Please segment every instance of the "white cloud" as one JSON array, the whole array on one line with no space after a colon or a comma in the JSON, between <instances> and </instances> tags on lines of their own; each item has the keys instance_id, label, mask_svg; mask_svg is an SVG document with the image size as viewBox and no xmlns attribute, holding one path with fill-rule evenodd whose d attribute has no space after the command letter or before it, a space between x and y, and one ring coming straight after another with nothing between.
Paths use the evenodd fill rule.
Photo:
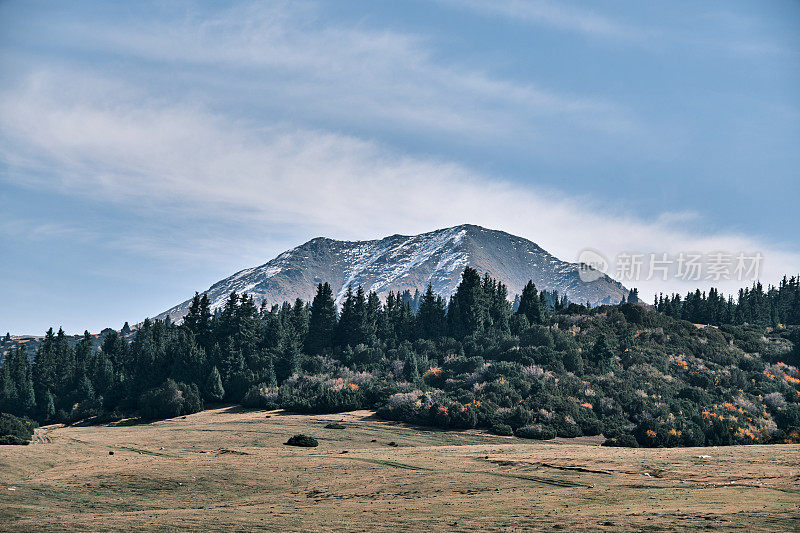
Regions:
<instances>
[{"instance_id":1,"label":"white cloud","mask_svg":"<svg viewBox=\"0 0 800 533\"><path fill-rule=\"evenodd\" d=\"M701 251L760 252L765 255L764 279L771 281L800 267L798 254L744 235L709 233L698 213L665 212L645 221L592 201L514 184L441 157L416 157L364 138L374 129L439 141L446 136L478 145L522 142L527 150L547 151L552 146L581 153L574 133L588 130L593 140L617 136L626 150L640 150L651 136L626 107L588 95L566 94L438 60L426 40L418 36L356 27L334 27L319 21L315 4L290 2L239 6L221 14L100 27L66 20L59 28L71 43L106 53L125 66L99 74L91 67L37 65L0 94L0 160L6 167L5 178L18 184L114 204L131 218L145 221L109 238L102 229L0 220L0 231L17 238L27 234L89 240L112 250L169 260L249 266L315 235L349 239L375 238L395 233L411 234L467 222L500 229L531 239L562 259L575 260L580 249L595 248L612 258L622 251L648 253ZM641 33L593 12L546 2L503 1L484 3L467 0L457 5L598 37L637 40ZM643 296L657 290L689 290L697 282L638 282ZM272 121L276 109L291 109L290 117ZM349 131L367 131L362 137L332 129L330 123ZM740 283L722 285L729 292Z\"/></svg>"},{"instance_id":2,"label":"white cloud","mask_svg":"<svg viewBox=\"0 0 800 533\"><path fill-rule=\"evenodd\" d=\"M546 0L437 0L441 3L457 9L464 9L486 16L503 18L512 23L541 26L571 32L590 38L625 44L633 44L640 48L654 51L686 48L700 50L712 48L724 53L743 58L756 60L769 56L796 56L796 52L776 42L766 29L760 28L752 16L717 9L684 13L681 25L657 26L657 13L665 7L655 4L649 7L656 13L656 24L651 20L624 22L617 17L608 16L598 11L569 3ZM596 2L597 7L608 7Z\"/></svg>"},{"instance_id":3,"label":"white cloud","mask_svg":"<svg viewBox=\"0 0 800 533\"><path fill-rule=\"evenodd\" d=\"M483 143L488 135L508 141L522 137L545 142L556 133L555 124L564 122L585 131L626 137L643 135L643 126L626 106L590 95L570 93L536 84L496 78L491 73L436 59L429 42L421 36L393 31L335 25L319 20L319 11L315 3L256 2L201 16L99 28L83 21L65 23L64 31L83 46L101 50L112 50L121 56L170 66L168 78L173 83L202 69L209 69L192 80L194 91L209 90L215 100L226 93L261 108L266 106L291 107L295 118L327 120L337 124L400 131L431 136L444 134Z\"/></svg>"},{"instance_id":4,"label":"white cloud","mask_svg":"<svg viewBox=\"0 0 800 533\"><path fill-rule=\"evenodd\" d=\"M625 25L609 17L600 14L592 10L578 7L564 2L555 2L543 0L440 0L441 2L454 7L469 9L483 14L504 17L522 23L530 23L544 25L558 29L570 31L593 37L597 37L639 41L645 38L646 34L639 29Z\"/></svg>"},{"instance_id":5,"label":"white cloud","mask_svg":"<svg viewBox=\"0 0 800 533\"><path fill-rule=\"evenodd\" d=\"M115 83L91 83L92 90L73 86L57 76L40 75L34 81L0 97L0 157L13 171L7 174L20 185L46 187L70 194L116 203L121 209L142 212L165 222L181 216L207 217L195 227L224 223L233 228L239 223L248 230L227 236L217 249L212 238L201 247L210 259L239 246L247 247L255 229L296 228L295 235L315 234L348 239L373 238L395 233L416 233L467 222L504 230L530 239L563 259L574 260L584 247L596 248L611 258L620 252L731 251L764 253L764 279L771 281L800 267L800 256L742 235L704 233L697 219L684 213L665 213L651 222L608 211L584 199L572 198L512 184L445 160L407 156L378 144L342 134L277 125L267 127L215 113L201 107L151 100ZM128 250L135 252L179 255L187 251L173 235L166 246L151 234L127 239ZM698 283L660 282L637 283L644 296L656 290L687 290ZM729 292L740 284L721 285Z\"/></svg>"}]
</instances>

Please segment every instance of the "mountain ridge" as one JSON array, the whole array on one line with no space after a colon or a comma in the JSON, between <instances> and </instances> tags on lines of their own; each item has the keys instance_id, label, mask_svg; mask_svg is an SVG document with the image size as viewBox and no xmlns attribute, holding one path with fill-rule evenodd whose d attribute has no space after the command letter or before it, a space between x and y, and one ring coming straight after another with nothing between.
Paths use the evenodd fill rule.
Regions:
<instances>
[{"instance_id":1,"label":"mountain ridge","mask_svg":"<svg viewBox=\"0 0 800 533\"><path fill-rule=\"evenodd\" d=\"M258 266L245 269L215 283L202 293L208 294L212 309L220 308L230 292L247 293L271 305L302 298L305 302L312 299L318 283L329 282L339 304L349 286L362 286L366 292L374 291L383 298L390 291L424 291L429 283L437 293L447 297L454 293L464 267L470 266L508 285L510 297L518 293L530 278L540 290L556 290L572 301L591 304L616 303L627 295L627 289L620 283L604 275L591 282L582 281L579 275L580 265L560 260L532 241L500 230L489 229L469 223L414 235L395 234L379 239L360 241L342 241L324 237L316 237ZM190 299L156 316L178 319L186 313Z\"/></svg>"}]
</instances>

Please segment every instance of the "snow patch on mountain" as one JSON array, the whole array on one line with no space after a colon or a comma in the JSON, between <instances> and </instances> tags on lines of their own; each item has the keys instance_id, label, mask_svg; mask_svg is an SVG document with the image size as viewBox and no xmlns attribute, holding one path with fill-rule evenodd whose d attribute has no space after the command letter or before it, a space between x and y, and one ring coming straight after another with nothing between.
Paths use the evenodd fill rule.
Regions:
<instances>
[{"instance_id":1,"label":"snow patch on mountain","mask_svg":"<svg viewBox=\"0 0 800 533\"><path fill-rule=\"evenodd\" d=\"M464 267L470 266L499 280L508 286L510 298L520 292L527 280L533 280L539 289L556 290L574 302L615 303L628 293L626 288L606 276L587 284L579 278L579 265L559 260L531 241L504 232L471 225L463 225L412 236L393 235L380 240L348 242L319 237L284 253L261 266L245 269L213 285L205 291L214 309L220 308L231 292L248 293L270 305L301 298L306 301L312 300L318 283L325 281L330 283L339 304L343 299L348 287L362 286L365 291L373 291L383 298L391 291L416 290L424 291L429 283L438 294L448 297L454 293ZM159 315L176 319L185 315L190 299Z\"/></svg>"}]
</instances>

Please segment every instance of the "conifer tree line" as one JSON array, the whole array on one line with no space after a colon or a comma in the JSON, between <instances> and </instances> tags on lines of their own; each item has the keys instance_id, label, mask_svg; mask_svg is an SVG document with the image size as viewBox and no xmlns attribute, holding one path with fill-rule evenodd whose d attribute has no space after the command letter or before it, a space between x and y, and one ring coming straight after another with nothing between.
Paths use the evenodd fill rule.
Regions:
<instances>
[{"instance_id":1,"label":"conifer tree line","mask_svg":"<svg viewBox=\"0 0 800 533\"><path fill-rule=\"evenodd\" d=\"M445 427L485 427L497 432L537 438L604 433L610 442L628 445L688 445L737 443L759 428L753 443L791 439L795 428L800 432L800 400L794 380L800 383L800 328L777 328L778 324L800 324L797 277L764 291L759 284L741 292L736 303L715 291L691 293L686 299L659 297L654 310L638 304L638 292L632 289L624 304L594 308L571 303L554 292L540 291L530 280L511 304L506 285L467 266L456 292L447 301L429 286L423 294L389 293L385 301L360 287L347 287L339 309L329 283L319 283L311 303L299 299L270 307L247 294L232 293L220 308L213 309L206 295L196 294L181 325L167 320L146 320L137 328L106 332L100 348L95 350L88 332L72 347L63 331L48 331L30 362L23 346L10 349L0 368L0 411L42 422L104 422L131 415L153 420L197 412L207 403L230 402L265 408L281 407L299 412L331 412L371 407L385 418ZM742 409L734 422L705 416L737 400L743 405L765 405L764 411ZM718 330L697 328L688 322L722 325ZM663 384L652 381L654 373L673 377Z\"/></svg>"},{"instance_id":2,"label":"conifer tree line","mask_svg":"<svg viewBox=\"0 0 800 533\"><path fill-rule=\"evenodd\" d=\"M348 288L338 313L330 284L321 282L310 305L300 299L267 308L264 302L258 307L251 295L232 293L220 310L212 311L207 295L195 295L181 326L166 320L145 320L129 342L124 335L125 331L107 333L100 349L94 351L88 331L73 349L63 331L48 330L30 365L24 346L9 350L0 373L0 410L44 422L72 420L114 412L151 411L143 404L157 399L142 393L163 388L162 394L172 397L170 414L199 409L202 402L239 401L253 384L277 385L299 371L306 355L330 354L352 363L358 360L352 349L358 346L392 347L422 339L433 340L448 336L457 339L479 332L510 333L544 321L551 307L544 292L539 293L531 281L523 290L517 312L513 314L506 286L467 267L458 290L447 305L443 297L434 293L430 284L424 294L389 293L384 304L373 291L366 295L362 287ZM557 310L566 301L554 295Z\"/></svg>"},{"instance_id":3,"label":"conifer tree line","mask_svg":"<svg viewBox=\"0 0 800 533\"><path fill-rule=\"evenodd\" d=\"M726 297L715 288L711 288L708 293L698 290L689 293L683 298L677 294L665 296L661 293L655 298L654 305L657 310L669 316L696 323L717 325L728 324L754 324L774 326L781 324L796 325L800 324L800 277L784 277L777 286L770 286L765 290L761 283L757 282L750 288L740 289L736 300L731 296Z\"/></svg>"}]
</instances>

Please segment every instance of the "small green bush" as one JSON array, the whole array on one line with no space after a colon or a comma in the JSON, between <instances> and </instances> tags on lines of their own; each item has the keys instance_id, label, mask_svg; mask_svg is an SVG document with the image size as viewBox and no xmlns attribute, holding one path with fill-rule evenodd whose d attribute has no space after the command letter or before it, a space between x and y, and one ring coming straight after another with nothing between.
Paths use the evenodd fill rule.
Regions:
<instances>
[{"instance_id":1,"label":"small green bush","mask_svg":"<svg viewBox=\"0 0 800 533\"><path fill-rule=\"evenodd\" d=\"M7 413L0 413L0 444L5 445L22 445L27 444L32 438L35 426L32 422Z\"/></svg>"},{"instance_id":2,"label":"small green bush","mask_svg":"<svg viewBox=\"0 0 800 533\"><path fill-rule=\"evenodd\" d=\"M490 428L490 432L496 435L505 436L511 436L514 434L512 429L510 425L504 424L495 424Z\"/></svg>"},{"instance_id":3,"label":"small green bush","mask_svg":"<svg viewBox=\"0 0 800 533\"><path fill-rule=\"evenodd\" d=\"M342 424L336 423L330 423L325 426L326 429L346 429L346 426Z\"/></svg>"},{"instance_id":4,"label":"small green bush","mask_svg":"<svg viewBox=\"0 0 800 533\"><path fill-rule=\"evenodd\" d=\"M623 447L638 448L639 444L634 436L630 434L621 434L615 438L611 438L607 439L603 442L603 446L619 447Z\"/></svg>"},{"instance_id":5,"label":"small green bush","mask_svg":"<svg viewBox=\"0 0 800 533\"><path fill-rule=\"evenodd\" d=\"M302 434L298 434L291 437L285 444L286 445L302 447L314 447L318 446L318 442L315 438Z\"/></svg>"},{"instance_id":6,"label":"small green bush","mask_svg":"<svg viewBox=\"0 0 800 533\"><path fill-rule=\"evenodd\" d=\"M532 425L524 426L517 429L515 433L516 436L522 438L542 440L548 440L556 437L556 431L550 427L537 424Z\"/></svg>"},{"instance_id":7,"label":"small green bush","mask_svg":"<svg viewBox=\"0 0 800 533\"><path fill-rule=\"evenodd\" d=\"M268 386L264 383L251 387L244 396L241 402L243 406L247 407L264 409L269 410L279 409L279 401L277 388Z\"/></svg>"},{"instance_id":8,"label":"small green bush","mask_svg":"<svg viewBox=\"0 0 800 533\"><path fill-rule=\"evenodd\" d=\"M29 440L25 440L21 438L14 435L4 435L0 437L0 445L28 445L30 441Z\"/></svg>"}]
</instances>

